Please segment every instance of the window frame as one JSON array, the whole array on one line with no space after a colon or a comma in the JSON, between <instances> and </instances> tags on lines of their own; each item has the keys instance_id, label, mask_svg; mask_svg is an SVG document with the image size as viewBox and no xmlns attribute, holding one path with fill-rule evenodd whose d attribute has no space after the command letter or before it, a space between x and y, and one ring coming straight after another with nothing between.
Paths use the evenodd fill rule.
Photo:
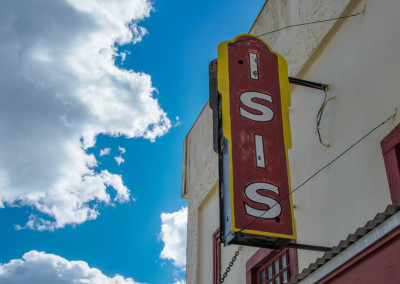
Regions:
<instances>
[{"instance_id":1,"label":"window frame","mask_svg":"<svg viewBox=\"0 0 400 284\"><path fill-rule=\"evenodd\" d=\"M221 254L220 235L220 229L218 228L213 234L213 284L219 284L221 277Z\"/></svg>"},{"instance_id":2,"label":"window frame","mask_svg":"<svg viewBox=\"0 0 400 284\"><path fill-rule=\"evenodd\" d=\"M246 266L246 284L255 284L259 283L258 272L264 267L268 265L276 260L280 258L283 253L288 252L290 267L290 276L289 280L298 274L297 249L293 248L286 248L282 250L274 250L261 248L247 261Z\"/></svg>"},{"instance_id":3,"label":"window frame","mask_svg":"<svg viewBox=\"0 0 400 284\"><path fill-rule=\"evenodd\" d=\"M257 283L263 284L268 282L275 283L275 279L279 277L280 278L279 282L282 283L288 283L288 282L291 277L291 264L290 260L289 249L285 249L281 251L277 253L276 253L274 257L264 264L260 266L257 270ZM283 282L281 278L282 278L283 273L287 271L288 272L287 277L287 282ZM282 262L281 260L283 255L286 255L286 266L282 268ZM262 283L261 281L261 272L265 271L265 279ZM271 267L271 278L269 278L268 273L268 267ZM276 261L278 261L278 271L276 271Z\"/></svg>"},{"instance_id":4,"label":"window frame","mask_svg":"<svg viewBox=\"0 0 400 284\"><path fill-rule=\"evenodd\" d=\"M381 147L385 165L389 186L392 203L396 203L400 197L400 123L381 141Z\"/></svg>"}]
</instances>

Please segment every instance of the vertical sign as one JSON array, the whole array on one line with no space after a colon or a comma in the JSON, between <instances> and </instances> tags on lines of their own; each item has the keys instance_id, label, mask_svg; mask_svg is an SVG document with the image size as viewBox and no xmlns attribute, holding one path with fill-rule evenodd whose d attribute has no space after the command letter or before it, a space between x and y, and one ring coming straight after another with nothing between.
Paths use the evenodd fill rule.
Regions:
<instances>
[{"instance_id":1,"label":"vertical sign","mask_svg":"<svg viewBox=\"0 0 400 284\"><path fill-rule=\"evenodd\" d=\"M251 35L240 35L232 41L223 42L218 46L217 77L218 84L220 117L219 123L220 131L219 142L220 146L220 192L222 212L221 223L221 238L226 245L232 243L274 248L280 248L295 238L295 229L290 184L288 160L288 150L291 146L291 142L288 109L290 102L289 86L286 62L282 56L270 49L264 41Z\"/></svg>"}]
</instances>

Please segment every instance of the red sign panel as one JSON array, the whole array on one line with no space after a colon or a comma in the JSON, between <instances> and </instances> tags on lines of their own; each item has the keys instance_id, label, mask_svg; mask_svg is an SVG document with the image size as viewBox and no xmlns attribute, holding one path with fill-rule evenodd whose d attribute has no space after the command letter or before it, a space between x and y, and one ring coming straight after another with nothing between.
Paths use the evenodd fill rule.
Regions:
<instances>
[{"instance_id":1,"label":"red sign panel","mask_svg":"<svg viewBox=\"0 0 400 284\"><path fill-rule=\"evenodd\" d=\"M229 175L224 176L224 184L229 183L230 197L231 231L281 238L295 238L293 210L290 192L290 184L287 152L291 145L288 115L288 109L290 102L286 62L280 55L271 50L266 43L255 37L248 35L242 35L229 42L225 42L219 45L218 52L218 86L222 101L222 124L223 136L227 143L225 151L229 151L229 165L226 159L223 165L224 169L229 167Z\"/></svg>"}]
</instances>

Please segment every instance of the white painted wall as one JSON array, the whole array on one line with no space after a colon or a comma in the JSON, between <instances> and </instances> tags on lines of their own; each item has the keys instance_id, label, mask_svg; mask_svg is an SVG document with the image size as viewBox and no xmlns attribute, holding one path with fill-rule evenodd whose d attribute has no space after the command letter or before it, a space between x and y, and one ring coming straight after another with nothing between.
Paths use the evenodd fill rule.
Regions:
<instances>
[{"instance_id":1,"label":"white painted wall","mask_svg":"<svg viewBox=\"0 0 400 284\"><path fill-rule=\"evenodd\" d=\"M400 77L400 57L398 56L400 43L400 19L396 10L400 11L400 1L384 0L386 1L366 1L366 10L364 15L342 22L332 30L304 70L302 77L320 82L330 83L329 97L336 97L327 107L321 127L323 138L331 144L330 149L320 145L315 134L315 115L322 101L321 93L298 87L293 90L290 117L292 129L293 148L290 152L292 187L296 187L324 165L332 160L365 134L385 120L393 113L395 107L400 105L400 95L397 82ZM392 121L380 128L317 176L293 196L297 226L298 242L330 246L335 245L384 209L391 202L385 169L380 144L384 136L400 122L397 116L397 121ZM300 271L316 258L318 254L298 251ZM361 2L348 10L349 14L362 10L364 3Z\"/></svg>"},{"instance_id":2,"label":"white painted wall","mask_svg":"<svg viewBox=\"0 0 400 284\"><path fill-rule=\"evenodd\" d=\"M206 247L208 243L204 244L199 244L199 234L201 223L199 225L199 211L200 205L207 206L207 202L203 202L213 187L217 186L218 182L218 157L213 150L212 131L212 112L207 103L184 141L185 146L183 156L187 158L184 161L183 172L184 180L183 184L188 200L187 259L186 266L187 284L192 283L210 283L208 282L200 282L197 280L199 276L198 269L200 265L198 250L202 249L203 245ZM204 266L204 270L201 274L212 274L212 265L209 273L206 272L211 266ZM211 233L209 237L212 241L212 234L216 229L216 225L209 228ZM213 218L215 222L219 222L217 213ZM200 240L205 240L208 242L204 237ZM212 257L208 262L212 262Z\"/></svg>"},{"instance_id":3,"label":"white painted wall","mask_svg":"<svg viewBox=\"0 0 400 284\"><path fill-rule=\"evenodd\" d=\"M227 277L224 283L246 283L246 263L249 258L258 250L258 248L248 247L244 247L241 251ZM238 247L237 245L230 245L222 248L221 253L221 274L223 274L228 266Z\"/></svg>"},{"instance_id":4,"label":"white painted wall","mask_svg":"<svg viewBox=\"0 0 400 284\"><path fill-rule=\"evenodd\" d=\"M197 270L198 272L197 277L198 281L195 283L213 283L213 236L214 232L218 229L219 225L219 209L218 186L218 182L210 192L199 207L198 240L198 259Z\"/></svg>"},{"instance_id":5,"label":"white painted wall","mask_svg":"<svg viewBox=\"0 0 400 284\"><path fill-rule=\"evenodd\" d=\"M304 26L280 32L264 38L272 47L287 59L290 75L309 80L329 84L328 97L337 97L327 105L321 126L322 139L332 145L329 149L321 145L315 132L315 118L323 99L322 93L316 90L292 86L290 116L293 146L289 153L292 189L298 186L315 172L388 117L400 103L398 83L400 79L400 19L400 1L388 0L375 1L347 0L268 0L251 30L253 34L261 34L279 27L351 14L366 9L364 14L344 20ZM298 243L333 246L371 219L391 202L383 160L379 143L400 121L400 113L396 118L381 127L304 186L293 195ZM212 275L212 234L218 225L217 168L217 158L212 149L212 120L211 111L207 105L186 139L186 152L190 160L186 159L186 187L189 205L187 264L187 283L211 283L205 275ZM244 248L225 283L245 283L245 262L255 253L255 248ZM320 254L298 250L299 270L303 269L316 259ZM222 248L222 273L237 247Z\"/></svg>"}]
</instances>

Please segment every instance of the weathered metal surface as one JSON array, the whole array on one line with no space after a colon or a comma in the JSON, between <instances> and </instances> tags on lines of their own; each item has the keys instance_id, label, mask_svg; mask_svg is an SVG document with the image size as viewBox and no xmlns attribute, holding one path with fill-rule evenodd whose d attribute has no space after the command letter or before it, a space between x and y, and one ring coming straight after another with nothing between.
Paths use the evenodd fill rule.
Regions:
<instances>
[{"instance_id":1,"label":"weathered metal surface","mask_svg":"<svg viewBox=\"0 0 400 284\"><path fill-rule=\"evenodd\" d=\"M329 86L328 84L324 84L310 81L292 77L289 77L289 83L292 84L301 86L306 87L322 90L326 90Z\"/></svg>"},{"instance_id":2,"label":"weathered metal surface","mask_svg":"<svg viewBox=\"0 0 400 284\"><path fill-rule=\"evenodd\" d=\"M319 251L326 252L331 250L331 248L330 247L322 246L311 245L296 243L289 243L287 246L287 247L292 248L307 250L315 251Z\"/></svg>"},{"instance_id":3,"label":"weathered metal surface","mask_svg":"<svg viewBox=\"0 0 400 284\"><path fill-rule=\"evenodd\" d=\"M280 55L271 50L262 40L250 35L242 35L237 37L232 41L221 43L218 48L218 91L221 97L222 117L219 123L223 133L219 138L221 163L220 171L221 203L223 218L221 218L221 238L226 245L231 243L273 248L283 247L295 237L293 209L290 193L287 152L291 145L288 111L290 102L286 62Z\"/></svg>"},{"instance_id":4,"label":"weathered metal surface","mask_svg":"<svg viewBox=\"0 0 400 284\"><path fill-rule=\"evenodd\" d=\"M216 153L219 153L218 137L219 125L218 119L219 111L219 105L218 101L219 99L217 81L217 60L215 59L209 63L209 105L212 110L213 114L213 148Z\"/></svg>"}]
</instances>

